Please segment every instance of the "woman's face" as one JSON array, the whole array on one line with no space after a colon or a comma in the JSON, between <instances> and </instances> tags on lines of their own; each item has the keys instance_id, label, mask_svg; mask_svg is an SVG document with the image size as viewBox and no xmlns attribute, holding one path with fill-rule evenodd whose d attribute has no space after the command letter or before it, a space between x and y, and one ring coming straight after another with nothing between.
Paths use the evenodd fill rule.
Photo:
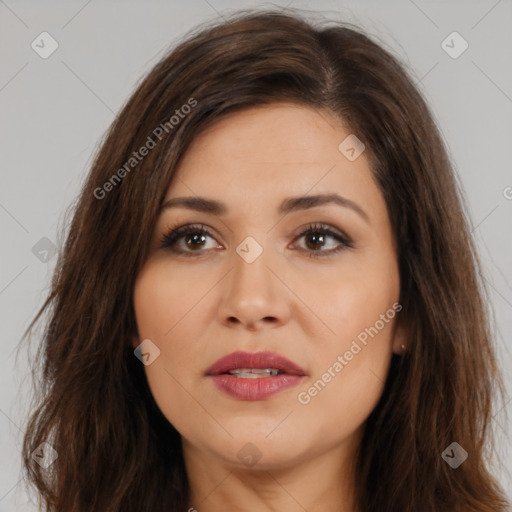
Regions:
<instances>
[{"instance_id":1,"label":"woman's face","mask_svg":"<svg viewBox=\"0 0 512 512\"><path fill-rule=\"evenodd\" d=\"M338 460L354 455L364 423L382 394L393 350L398 353L404 340L401 327L397 329L399 282L396 250L385 202L373 179L364 150L351 135L338 120L327 113L284 103L233 113L198 135L182 160L166 195L166 201L185 197L220 203L221 208L190 209L184 204L163 209L155 227L151 252L135 283L134 302L139 337L133 340L134 348L144 340L145 370L149 385L160 410L182 435L186 458L200 457L232 467L285 468L329 453ZM212 365L225 356L238 352L272 352L285 358L302 371L275 359L233 359L216 371L256 367L261 373L209 375ZM179 236L169 246L161 243L171 227L194 225L193 232ZM339 195L339 202L319 202L314 196ZM286 371L275 376L262 372L261 366Z\"/></svg>"}]
</instances>

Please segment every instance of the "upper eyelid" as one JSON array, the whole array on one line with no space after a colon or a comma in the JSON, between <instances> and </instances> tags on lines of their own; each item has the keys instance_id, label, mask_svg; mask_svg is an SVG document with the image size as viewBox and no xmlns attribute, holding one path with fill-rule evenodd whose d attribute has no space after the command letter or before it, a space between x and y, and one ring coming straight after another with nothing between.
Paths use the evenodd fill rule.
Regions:
<instances>
[{"instance_id":1,"label":"upper eyelid","mask_svg":"<svg viewBox=\"0 0 512 512\"><path fill-rule=\"evenodd\" d=\"M294 236L298 236L308 231L319 229L330 230L339 235L348 238L350 237L345 234L343 230L325 222L317 221L304 224L294 230L295 234ZM164 230L164 235L181 231L184 231L188 229L195 229L198 231L206 231L209 235L214 236L215 229L210 227L203 223L199 222L197 223L189 223L177 224L176 227L170 227Z\"/></svg>"},{"instance_id":2,"label":"upper eyelid","mask_svg":"<svg viewBox=\"0 0 512 512\"><path fill-rule=\"evenodd\" d=\"M344 244L351 245L352 243L352 238L347 235L343 230L324 222L317 221L315 222L311 222L296 229L296 233L293 235L295 240L303 236L309 232L319 231L323 230L326 232L330 231L329 236L334 238L339 237ZM176 235L175 242L188 234L187 231L188 229L204 233L212 238L216 239L218 237L211 231L216 231L202 223L185 223L183 224L179 224L175 227L168 228L161 237L162 245L165 245L165 242L170 234ZM206 251L197 251L201 253ZM318 251L321 252L329 252L327 251Z\"/></svg>"}]
</instances>

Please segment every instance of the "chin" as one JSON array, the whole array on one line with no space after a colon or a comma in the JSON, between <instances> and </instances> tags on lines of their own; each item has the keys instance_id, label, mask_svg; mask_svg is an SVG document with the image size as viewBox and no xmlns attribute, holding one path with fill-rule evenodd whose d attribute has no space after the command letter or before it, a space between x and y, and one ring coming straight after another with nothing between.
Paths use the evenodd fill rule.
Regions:
<instances>
[{"instance_id":1,"label":"chin","mask_svg":"<svg viewBox=\"0 0 512 512\"><path fill-rule=\"evenodd\" d=\"M239 470L267 470L293 467L304 454L302 449L299 453L298 448L305 446L300 439L292 437L288 435L285 440L279 436L273 437L274 433L267 435L272 429L263 432L246 429L238 435L232 432L235 437L222 446L219 456L225 459L228 464ZM213 450L219 453L219 444ZM275 428L276 422L271 427Z\"/></svg>"}]
</instances>

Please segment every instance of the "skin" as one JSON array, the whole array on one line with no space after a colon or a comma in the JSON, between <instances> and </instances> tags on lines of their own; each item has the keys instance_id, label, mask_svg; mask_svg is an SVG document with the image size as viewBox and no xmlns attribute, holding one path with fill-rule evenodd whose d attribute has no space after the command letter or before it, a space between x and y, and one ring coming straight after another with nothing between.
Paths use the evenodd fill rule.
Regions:
<instances>
[{"instance_id":1,"label":"skin","mask_svg":"<svg viewBox=\"0 0 512 512\"><path fill-rule=\"evenodd\" d=\"M223 201L229 214L220 216L179 208L164 209L155 227L151 252L135 283L134 304L139 337L132 340L134 347L148 337L160 350L160 354L145 370L149 385L160 410L182 435L185 462L191 487L190 506L201 512L224 510L257 511L353 511L354 460L365 422L381 396L393 352L402 354L405 337L398 312L306 405L298 402L298 394L309 389L350 348L352 341L398 301L400 281L395 244L384 198L373 179L365 153L350 162L337 147L351 132L330 113L288 103L281 103L230 114L198 134L177 169L177 175L167 190L166 199L184 196L199 196ZM307 374L299 385L260 401L238 400L219 391L205 371L220 358L236 350L277 352L302 367ZM366 213L368 220L350 208L329 204L281 215L276 212L284 198L334 192L352 201ZM189 258L161 247L160 239L176 224L204 224L212 234L188 249L186 235L178 242L180 249L194 253ZM323 243L299 235L313 223L323 223L350 236L353 246L330 256L308 257L314 251L325 253L341 244L326 234ZM252 236L263 249L260 257L248 264L235 250L247 236ZM237 452L250 441L262 457L252 467L237 458Z\"/></svg>"}]
</instances>

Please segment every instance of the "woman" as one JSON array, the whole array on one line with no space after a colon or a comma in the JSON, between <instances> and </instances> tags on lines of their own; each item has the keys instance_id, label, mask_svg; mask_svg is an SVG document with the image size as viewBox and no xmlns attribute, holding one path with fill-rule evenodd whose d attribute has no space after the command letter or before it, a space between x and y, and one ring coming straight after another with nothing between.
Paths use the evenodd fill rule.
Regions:
<instances>
[{"instance_id":1,"label":"woman","mask_svg":"<svg viewBox=\"0 0 512 512\"><path fill-rule=\"evenodd\" d=\"M24 465L48 511L262 510L373 512L505 511L508 501L487 466L493 448L490 427L494 390L502 390L479 280L479 265L449 158L426 103L397 59L356 28L341 23L317 27L290 10L244 12L189 36L147 75L115 120L95 160L79 199L49 296L28 330L48 308L51 313L40 350L42 364L40 401L29 422L24 443Z\"/></svg>"}]
</instances>

